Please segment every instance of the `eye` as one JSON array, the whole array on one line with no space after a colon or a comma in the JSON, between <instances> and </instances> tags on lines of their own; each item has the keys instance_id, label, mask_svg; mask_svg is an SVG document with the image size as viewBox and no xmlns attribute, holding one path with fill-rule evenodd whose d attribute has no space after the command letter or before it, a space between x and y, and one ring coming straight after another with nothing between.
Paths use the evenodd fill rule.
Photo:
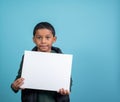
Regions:
<instances>
[{"instance_id":1,"label":"eye","mask_svg":"<svg viewBox=\"0 0 120 102\"><path fill-rule=\"evenodd\" d=\"M36 37L37 39L41 39L43 37L37 36Z\"/></svg>"},{"instance_id":2,"label":"eye","mask_svg":"<svg viewBox=\"0 0 120 102\"><path fill-rule=\"evenodd\" d=\"M47 35L46 39L50 39L52 37L48 36Z\"/></svg>"}]
</instances>

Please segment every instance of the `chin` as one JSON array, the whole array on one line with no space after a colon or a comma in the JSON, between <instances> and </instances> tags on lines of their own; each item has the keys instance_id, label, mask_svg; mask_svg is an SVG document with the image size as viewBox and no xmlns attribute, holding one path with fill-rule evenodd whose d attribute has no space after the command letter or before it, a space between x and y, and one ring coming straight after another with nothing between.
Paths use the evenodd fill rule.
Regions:
<instances>
[{"instance_id":1,"label":"chin","mask_svg":"<svg viewBox=\"0 0 120 102\"><path fill-rule=\"evenodd\" d=\"M43 52L49 52L49 50L43 49L39 51Z\"/></svg>"}]
</instances>

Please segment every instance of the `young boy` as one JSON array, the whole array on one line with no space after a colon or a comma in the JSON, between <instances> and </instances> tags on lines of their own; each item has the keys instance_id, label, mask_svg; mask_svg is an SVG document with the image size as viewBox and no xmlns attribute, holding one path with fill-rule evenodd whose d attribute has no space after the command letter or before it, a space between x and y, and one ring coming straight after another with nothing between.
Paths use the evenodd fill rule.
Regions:
<instances>
[{"instance_id":1,"label":"young boy","mask_svg":"<svg viewBox=\"0 0 120 102\"><path fill-rule=\"evenodd\" d=\"M46 22L42 22L38 23L35 27L33 31L33 40L36 45L32 50L33 51L49 52L52 53L62 53L60 49L56 47L53 47L52 44L56 41L55 30L54 28L50 23ZM22 89L21 92L21 96L22 102L70 102L69 95L70 92L69 91L62 88L58 91L60 92L50 91L41 90L27 89ZM21 78L22 67L24 56L23 56L20 66L20 68L18 72L18 76L17 74L15 81L11 84L11 87L14 92L18 92L20 88L20 87L24 82L24 78ZM72 81L71 82L72 84Z\"/></svg>"}]
</instances>

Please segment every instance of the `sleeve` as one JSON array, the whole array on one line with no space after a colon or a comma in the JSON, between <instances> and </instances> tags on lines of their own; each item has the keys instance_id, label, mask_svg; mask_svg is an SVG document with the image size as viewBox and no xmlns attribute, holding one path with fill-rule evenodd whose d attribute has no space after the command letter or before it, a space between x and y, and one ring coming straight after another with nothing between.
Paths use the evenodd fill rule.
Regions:
<instances>
[{"instance_id":1,"label":"sleeve","mask_svg":"<svg viewBox=\"0 0 120 102\"><path fill-rule=\"evenodd\" d=\"M18 73L14 81L21 77L22 69L23 64L24 56L22 56L22 61L21 59L20 67L18 71ZM14 90L12 87L12 83L11 85L11 89L16 93L18 92L18 90Z\"/></svg>"},{"instance_id":2,"label":"sleeve","mask_svg":"<svg viewBox=\"0 0 120 102\"><path fill-rule=\"evenodd\" d=\"M58 94L56 100L56 102L70 102L70 100L69 95L64 95Z\"/></svg>"}]
</instances>

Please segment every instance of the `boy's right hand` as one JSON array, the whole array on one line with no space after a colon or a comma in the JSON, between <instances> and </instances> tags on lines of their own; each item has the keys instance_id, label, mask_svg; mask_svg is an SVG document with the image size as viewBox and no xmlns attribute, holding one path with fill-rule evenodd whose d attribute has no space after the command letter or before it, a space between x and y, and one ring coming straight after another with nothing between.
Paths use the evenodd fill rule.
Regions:
<instances>
[{"instance_id":1,"label":"boy's right hand","mask_svg":"<svg viewBox=\"0 0 120 102\"><path fill-rule=\"evenodd\" d=\"M20 78L16 80L12 83L12 88L17 91L18 90L19 90L21 85L23 85L24 81L23 83L24 79L25 78Z\"/></svg>"}]
</instances>

